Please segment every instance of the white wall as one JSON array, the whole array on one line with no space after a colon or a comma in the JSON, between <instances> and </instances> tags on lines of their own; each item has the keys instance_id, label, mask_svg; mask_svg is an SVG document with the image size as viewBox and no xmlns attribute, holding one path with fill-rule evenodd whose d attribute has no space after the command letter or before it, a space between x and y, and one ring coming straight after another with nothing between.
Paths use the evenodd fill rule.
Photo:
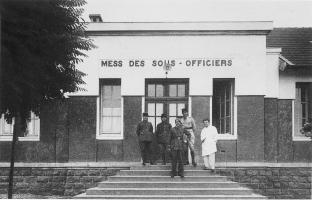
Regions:
<instances>
[{"instance_id":1,"label":"white wall","mask_svg":"<svg viewBox=\"0 0 312 200\"><path fill-rule=\"evenodd\" d=\"M98 95L99 78L122 78L122 95L144 95L144 78L165 78L165 74L162 67L155 67L151 66L150 62L155 59L173 59L178 60L184 63L186 59L195 59L199 58L208 59L232 59L232 66L222 67L187 67L183 64L174 67L168 74L168 78L190 78L190 95L212 95L212 78L235 78L235 95L264 95L268 92L265 83L267 74L266 69L267 62L266 57L265 35L226 35L222 36L218 35L209 35L207 36L94 36L94 42L98 48L88 52L89 57L78 68L88 74L84 79L87 85L83 86L89 91L77 93L79 95ZM109 59L120 60L127 62L132 59L138 59L145 60L146 64L144 67L130 67L126 65L122 67L101 67L101 59Z\"/></svg>"},{"instance_id":2,"label":"white wall","mask_svg":"<svg viewBox=\"0 0 312 200\"><path fill-rule=\"evenodd\" d=\"M312 70L304 72L299 72L299 71L291 73L289 72L280 72L279 87L279 98L282 99L295 99L296 97L296 91L295 86L296 88L296 82L312 82Z\"/></svg>"},{"instance_id":3,"label":"white wall","mask_svg":"<svg viewBox=\"0 0 312 200\"><path fill-rule=\"evenodd\" d=\"M265 86L266 90L265 91L265 97L268 98L278 98L279 96L279 56L281 49L267 49L266 64L266 69Z\"/></svg>"}]
</instances>

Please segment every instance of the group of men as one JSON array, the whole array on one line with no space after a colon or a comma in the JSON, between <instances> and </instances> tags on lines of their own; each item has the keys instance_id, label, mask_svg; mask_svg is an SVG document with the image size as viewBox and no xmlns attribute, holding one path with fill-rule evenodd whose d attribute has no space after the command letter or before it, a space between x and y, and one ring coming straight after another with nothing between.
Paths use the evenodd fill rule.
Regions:
<instances>
[{"instance_id":1,"label":"group of men","mask_svg":"<svg viewBox=\"0 0 312 200\"><path fill-rule=\"evenodd\" d=\"M168 118L166 114L161 114L161 121L156 127L155 134L160 151L161 158L164 165L165 165L167 161L166 152L170 152L172 166L171 175L172 178L177 175L184 178L184 165L189 165L188 158L188 149L190 149L190 152L193 166L196 167L194 143L195 141L195 135L194 135L196 127L194 119L188 115L188 110L184 108L182 110L183 118L175 118L175 125L173 128L168 121ZM145 165L149 161L152 166L154 163L151 148L152 143L153 139L153 126L148 120L148 113L143 113L143 120L138 124L137 129L137 133L139 140L139 144L141 152L143 163L141 164ZM208 133L205 128L208 128L209 120L205 119L203 122L205 127L202 131L201 136L202 145L211 145L212 143L208 141L216 141L214 132L217 133L215 127L208 130L213 130L213 134L206 134ZM216 151L216 147L208 147L208 150L203 148L203 153L205 165L205 169L214 169L214 155L208 158L207 151L210 155L212 151L213 155ZM208 122L204 122L208 120Z\"/></svg>"}]
</instances>

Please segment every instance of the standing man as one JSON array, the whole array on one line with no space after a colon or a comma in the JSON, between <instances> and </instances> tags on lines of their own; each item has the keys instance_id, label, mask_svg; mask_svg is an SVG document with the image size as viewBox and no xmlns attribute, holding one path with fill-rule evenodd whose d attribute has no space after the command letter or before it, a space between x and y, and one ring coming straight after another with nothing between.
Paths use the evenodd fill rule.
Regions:
<instances>
[{"instance_id":1,"label":"standing man","mask_svg":"<svg viewBox=\"0 0 312 200\"><path fill-rule=\"evenodd\" d=\"M184 129L189 133L188 140L188 147L189 147L192 159L192 164L195 168L197 165L197 164L195 161L195 151L194 147L195 139L195 135L194 135L196 128L195 122L193 118L188 116L188 111L185 107L182 111L183 117L181 121ZM186 159L186 161L188 164L188 160L186 156L187 161ZM188 152L185 153L188 155Z\"/></svg>"},{"instance_id":2,"label":"standing man","mask_svg":"<svg viewBox=\"0 0 312 200\"><path fill-rule=\"evenodd\" d=\"M140 149L143 162L142 164L145 166L149 159L151 165L152 164L153 164L151 149L151 146L153 138L153 127L151 123L149 122L148 121L148 113L144 112L143 115L143 119L137 126L137 130L136 132L138 136Z\"/></svg>"},{"instance_id":3,"label":"standing man","mask_svg":"<svg viewBox=\"0 0 312 200\"><path fill-rule=\"evenodd\" d=\"M215 127L211 125L209 119L203 119L204 127L201 132L202 153L203 158L205 167L203 168L206 170L211 169L213 173L214 172L215 166L215 152L217 152L216 141L217 143L217 137L218 133L216 127Z\"/></svg>"},{"instance_id":4,"label":"standing man","mask_svg":"<svg viewBox=\"0 0 312 200\"><path fill-rule=\"evenodd\" d=\"M184 144L183 139L185 134L187 134L187 133L186 129L185 131L180 120L179 118L175 119L175 127L172 128L170 132L169 142L172 158L172 163L171 178L175 178L173 177L177 175L180 176L182 179L184 176L184 165L183 160ZM178 174L177 171L177 163L178 165Z\"/></svg>"},{"instance_id":5,"label":"standing man","mask_svg":"<svg viewBox=\"0 0 312 200\"><path fill-rule=\"evenodd\" d=\"M164 165L166 165L166 155L168 143L169 137L170 135L170 131L172 127L170 123L167 120L167 116L166 114L162 114L161 117L161 123L158 124L156 130L155 135L156 133L157 142L160 149L160 153L162 158L163 164Z\"/></svg>"}]
</instances>

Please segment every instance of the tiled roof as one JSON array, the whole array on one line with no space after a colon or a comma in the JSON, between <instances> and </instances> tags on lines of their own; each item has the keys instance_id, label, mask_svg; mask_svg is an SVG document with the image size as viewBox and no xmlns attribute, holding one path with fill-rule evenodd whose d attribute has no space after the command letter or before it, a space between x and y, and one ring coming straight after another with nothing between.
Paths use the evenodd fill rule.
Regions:
<instances>
[{"instance_id":1,"label":"tiled roof","mask_svg":"<svg viewBox=\"0 0 312 200\"><path fill-rule=\"evenodd\" d=\"M287 59L296 65L304 66L308 65L312 66L312 28L274 28L267 37L267 47L277 47L282 48L281 54Z\"/></svg>"}]
</instances>

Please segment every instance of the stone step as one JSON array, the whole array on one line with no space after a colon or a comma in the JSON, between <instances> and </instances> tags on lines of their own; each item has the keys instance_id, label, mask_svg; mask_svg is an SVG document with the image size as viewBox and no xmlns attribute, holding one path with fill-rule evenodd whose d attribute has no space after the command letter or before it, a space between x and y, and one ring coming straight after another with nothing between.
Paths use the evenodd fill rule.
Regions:
<instances>
[{"instance_id":1,"label":"stone step","mask_svg":"<svg viewBox=\"0 0 312 200\"><path fill-rule=\"evenodd\" d=\"M171 165L169 164L165 165L151 165L141 166L143 165L139 166L133 166L129 169L134 170L169 170L171 169ZM194 170L198 169L200 170L204 167L202 166L193 167L192 165L184 165L184 169L187 170Z\"/></svg>"},{"instance_id":2,"label":"stone step","mask_svg":"<svg viewBox=\"0 0 312 200\"><path fill-rule=\"evenodd\" d=\"M105 181L98 184L99 189L100 188L119 188L117 187L126 188L185 188L189 187L192 188L237 188L241 186L237 183L228 181L229 182L172 182L146 182L148 181L142 182L111 182Z\"/></svg>"},{"instance_id":3,"label":"stone step","mask_svg":"<svg viewBox=\"0 0 312 200\"><path fill-rule=\"evenodd\" d=\"M108 180L111 182L129 182L138 181L161 182L165 182L163 181L170 182L177 182L175 181L184 182L223 182L227 181L227 178L224 176L220 176L216 175L214 176L185 176L184 178L180 178L179 176L174 177L176 178L172 178L169 176L114 176L108 177Z\"/></svg>"},{"instance_id":4,"label":"stone step","mask_svg":"<svg viewBox=\"0 0 312 200\"><path fill-rule=\"evenodd\" d=\"M251 189L245 188L103 188L95 187L97 188L92 188L87 190L86 193L88 195L160 195L158 194L167 195L251 195L252 193Z\"/></svg>"},{"instance_id":5,"label":"stone step","mask_svg":"<svg viewBox=\"0 0 312 200\"><path fill-rule=\"evenodd\" d=\"M171 171L169 170L121 170L118 174L121 176L125 175L126 176L139 176L137 175L144 176L169 176L171 175ZM184 175L187 176L216 176L216 174L211 172L207 170L203 170L197 169L199 170L184 170Z\"/></svg>"},{"instance_id":6,"label":"stone step","mask_svg":"<svg viewBox=\"0 0 312 200\"><path fill-rule=\"evenodd\" d=\"M84 193L74 197L74 198L79 199L112 199L116 200L127 199L137 200L142 199L151 199L155 200L168 199L172 199L176 200L183 199L190 199L194 200L199 199L246 199L266 199L266 197L259 195L254 194L248 195L88 195Z\"/></svg>"}]
</instances>

